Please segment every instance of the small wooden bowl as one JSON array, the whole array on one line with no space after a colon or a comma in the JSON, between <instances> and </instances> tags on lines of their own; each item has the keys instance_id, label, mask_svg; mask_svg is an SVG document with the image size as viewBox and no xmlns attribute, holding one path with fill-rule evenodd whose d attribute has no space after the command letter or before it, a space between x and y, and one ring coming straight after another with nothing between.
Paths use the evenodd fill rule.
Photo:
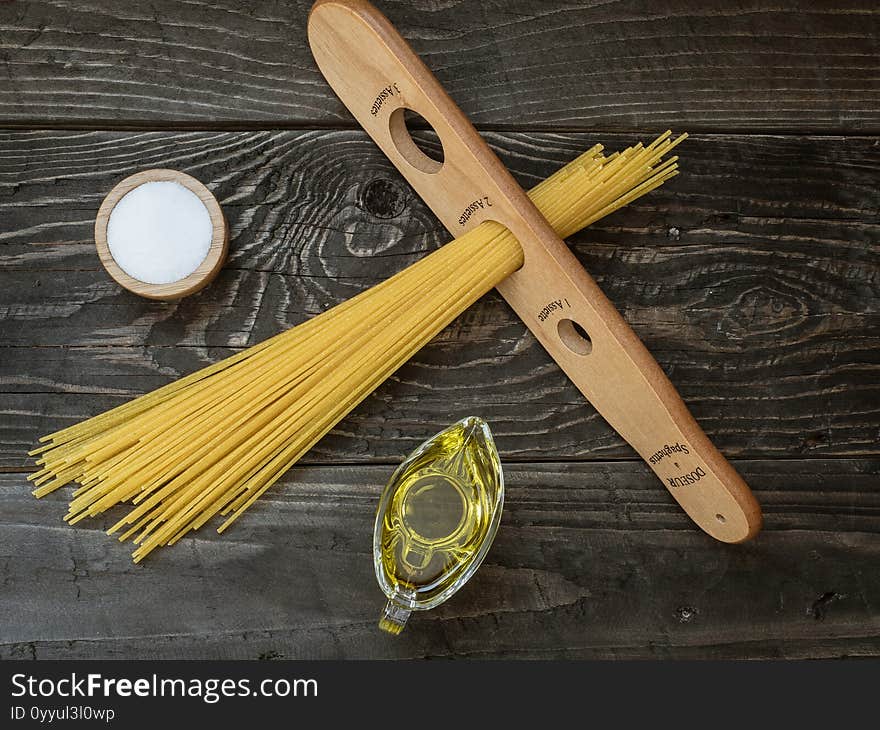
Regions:
<instances>
[{"instance_id":1,"label":"small wooden bowl","mask_svg":"<svg viewBox=\"0 0 880 730\"><path fill-rule=\"evenodd\" d=\"M118 183L107 195L100 206L95 223L95 239L98 255L106 270L115 281L128 290L143 297L158 300L173 300L192 294L204 288L214 279L225 261L228 250L228 226L219 204L211 192L199 181L187 174L172 169L149 169L130 176ZM112 256L107 239L107 229L111 213L124 195L142 184L157 181L170 181L179 183L195 194L207 208L212 226L212 238L207 256L193 273L183 279L165 284L150 284L131 277L117 263Z\"/></svg>"}]
</instances>

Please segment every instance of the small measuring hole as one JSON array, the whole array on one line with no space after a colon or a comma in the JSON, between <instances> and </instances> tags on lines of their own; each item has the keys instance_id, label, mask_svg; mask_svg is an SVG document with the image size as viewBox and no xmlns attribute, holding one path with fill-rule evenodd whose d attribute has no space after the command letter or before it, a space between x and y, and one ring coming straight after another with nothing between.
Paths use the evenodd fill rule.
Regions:
<instances>
[{"instance_id":1,"label":"small measuring hole","mask_svg":"<svg viewBox=\"0 0 880 730\"><path fill-rule=\"evenodd\" d=\"M588 355L592 350L592 342L590 337L584 328L576 322L570 319L562 319L558 322L557 329L560 338L569 350L580 355Z\"/></svg>"},{"instance_id":2,"label":"small measuring hole","mask_svg":"<svg viewBox=\"0 0 880 730\"><path fill-rule=\"evenodd\" d=\"M423 172L431 174L437 173L442 168L445 157L442 141L430 123L419 114L411 109L401 107L393 111L389 119L391 137L398 151L410 165Z\"/></svg>"},{"instance_id":3,"label":"small measuring hole","mask_svg":"<svg viewBox=\"0 0 880 730\"><path fill-rule=\"evenodd\" d=\"M726 518L721 514L719 513L715 515L716 520L720 523L723 524L726 522Z\"/></svg>"}]
</instances>

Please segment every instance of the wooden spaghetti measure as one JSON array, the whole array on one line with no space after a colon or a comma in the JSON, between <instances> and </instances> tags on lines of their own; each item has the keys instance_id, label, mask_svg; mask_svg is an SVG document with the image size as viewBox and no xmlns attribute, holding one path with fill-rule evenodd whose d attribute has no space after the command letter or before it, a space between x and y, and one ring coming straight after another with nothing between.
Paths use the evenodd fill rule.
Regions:
<instances>
[{"instance_id":1,"label":"wooden spaghetti measure","mask_svg":"<svg viewBox=\"0 0 880 730\"><path fill-rule=\"evenodd\" d=\"M423 63L385 17L366 0L318 0L309 17L309 42L320 70L344 104L455 237L490 219L508 228L524 251L524 266L497 286L500 292L558 364L607 422L640 454L686 512L705 532L724 542L740 542L753 537L761 528L761 510L749 487L705 435L656 361ZM425 156L410 137L404 118L406 108L421 114L435 129L445 150L442 163Z\"/></svg>"}]
</instances>

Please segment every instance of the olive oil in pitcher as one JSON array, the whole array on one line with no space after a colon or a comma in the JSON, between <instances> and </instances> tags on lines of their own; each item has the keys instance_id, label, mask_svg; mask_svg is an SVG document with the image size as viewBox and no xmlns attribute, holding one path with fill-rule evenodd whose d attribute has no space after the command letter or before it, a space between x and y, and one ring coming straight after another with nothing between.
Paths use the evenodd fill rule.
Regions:
<instances>
[{"instance_id":1,"label":"olive oil in pitcher","mask_svg":"<svg viewBox=\"0 0 880 730\"><path fill-rule=\"evenodd\" d=\"M412 610L428 610L442 603L463 586L480 565L490 546L499 524L503 503L503 477L499 457L488 425L477 417L467 417L429 439L407 458L395 472L382 494L374 530L374 564L378 581L389 600L378 625L390 633L399 634Z\"/></svg>"}]
</instances>

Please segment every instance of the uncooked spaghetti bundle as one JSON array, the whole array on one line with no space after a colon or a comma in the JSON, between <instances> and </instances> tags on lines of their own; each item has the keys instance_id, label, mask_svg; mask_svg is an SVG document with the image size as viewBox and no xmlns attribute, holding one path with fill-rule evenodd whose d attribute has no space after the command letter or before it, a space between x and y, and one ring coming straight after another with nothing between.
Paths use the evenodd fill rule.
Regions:
<instances>
[{"instance_id":1,"label":"uncooked spaghetti bundle","mask_svg":"<svg viewBox=\"0 0 880 730\"><path fill-rule=\"evenodd\" d=\"M171 544L219 514L226 517L217 530L223 532L330 429L459 314L523 264L523 250L510 232L495 222L486 222L378 285L288 331L107 412L42 438L45 444L31 452L41 469L30 476L39 498L71 482L78 483L65 518L71 525L121 503L132 503L131 511L107 531L137 544L133 557L137 563L158 547ZM685 135L673 139L668 131L646 147L640 144L606 157L598 144L531 190L530 198L561 237L566 237L655 188L677 173L676 157L663 158Z\"/></svg>"}]
</instances>

